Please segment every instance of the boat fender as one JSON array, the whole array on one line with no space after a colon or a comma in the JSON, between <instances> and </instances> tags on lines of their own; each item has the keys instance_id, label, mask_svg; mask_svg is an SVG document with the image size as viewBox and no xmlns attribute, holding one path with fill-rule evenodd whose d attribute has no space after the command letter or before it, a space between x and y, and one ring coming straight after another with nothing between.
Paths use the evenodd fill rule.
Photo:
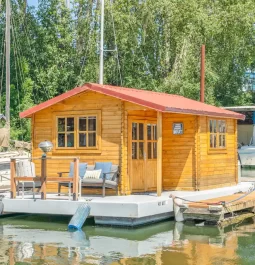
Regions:
<instances>
[{"instance_id":1,"label":"boat fender","mask_svg":"<svg viewBox=\"0 0 255 265\"><path fill-rule=\"evenodd\" d=\"M173 238L175 241L179 241L182 233L184 224L181 222L176 222L174 228L173 234Z\"/></svg>"},{"instance_id":2,"label":"boat fender","mask_svg":"<svg viewBox=\"0 0 255 265\"><path fill-rule=\"evenodd\" d=\"M81 205L77 208L77 209L71 220L68 225L68 229L71 230L80 230L85 222L90 213L90 211L91 207L86 203L85 203Z\"/></svg>"},{"instance_id":3,"label":"boat fender","mask_svg":"<svg viewBox=\"0 0 255 265\"><path fill-rule=\"evenodd\" d=\"M4 205L2 201L2 200L4 197L5 196L1 196L0 199L0 215L2 215L4 211Z\"/></svg>"},{"instance_id":4,"label":"boat fender","mask_svg":"<svg viewBox=\"0 0 255 265\"><path fill-rule=\"evenodd\" d=\"M0 201L0 215L2 215L4 211L4 205L2 201Z\"/></svg>"}]
</instances>

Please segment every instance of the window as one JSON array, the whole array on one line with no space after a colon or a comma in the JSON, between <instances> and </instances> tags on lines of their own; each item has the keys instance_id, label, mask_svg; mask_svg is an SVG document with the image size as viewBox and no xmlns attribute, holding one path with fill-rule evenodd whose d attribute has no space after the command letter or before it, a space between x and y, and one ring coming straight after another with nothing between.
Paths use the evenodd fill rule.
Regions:
<instances>
[{"instance_id":1,"label":"window","mask_svg":"<svg viewBox=\"0 0 255 265\"><path fill-rule=\"evenodd\" d=\"M132 159L140 160L151 159L157 159L157 126L158 125L140 121L142 122L132 122Z\"/></svg>"},{"instance_id":2,"label":"window","mask_svg":"<svg viewBox=\"0 0 255 265\"><path fill-rule=\"evenodd\" d=\"M226 121L224 120L209 120L209 124L210 140L210 148L226 148Z\"/></svg>"},{"instance_id":3,"label":"window","mask_svg":"<svg viewBox=\"0 0 255 265\"><path fill-rule=\"evenodd\" d=\"M79 147L96 147L96 126L97 128L96 121L96 116L85 116L83 117L78 117L79 123L78 121L79 126L78 130L79 138Z\"/></svg>"},{"instance_id":4,"label":"window","mask_svg":"<svg viewBox=\"0 0 255 265\"><path fill-rule=\"evenodd\" d=\"M99 135L98 124L98 115L96 114L94 115L73 115L62 117L57 116L57 127L56 144L57 148L83 149L98 149L98 139Z\"/></svg>"},{"instance_id":5,"label":"window","mask_svg":"<svg viewBox=\"0 0 255 265\"><path fill-rule=\"evenodd\" d=\"M155 124L147 124L147 147L148 159L156 159L157 157L157 125Z\"/></svg>"}]
</instances>

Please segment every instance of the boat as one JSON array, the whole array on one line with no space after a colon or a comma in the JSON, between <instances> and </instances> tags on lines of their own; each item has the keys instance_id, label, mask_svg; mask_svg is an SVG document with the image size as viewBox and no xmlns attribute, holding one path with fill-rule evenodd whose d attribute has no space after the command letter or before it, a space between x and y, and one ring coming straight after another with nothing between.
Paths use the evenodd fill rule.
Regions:
<instances>
[{"instance_id":1,"label":"boat","mask_svg":"<svg viewBox=\"0 0 255 265\"><path fill-rule=\"evenodd\" d=\"M238 158L240 163L242 167L249 166L255 166L255 106L233 106L229 107L224 107L224 109L237 112L242 113L246 115L246 119L239 125L252 125L252 135L249 142L250 129L249 132L245 131L247 133L246 136L248 138L243 144L244 137L239 138L240 143L238 145ZM238 131L238 135L239 134L239 132L241 137L241 131Z\"/></svg>"},{"instance_id":2,"label":"boat","mask_svg":"<svg viewBox=\"0 0 255 265\"><path fill-rule=\"evenodd\" d=\"M255 166L255 125L253 125L253 133L249 144L247 145L240 145L238 149L238 157L242 167L248 166L251 167L251 166Z\"/></svg>"},{"instance_id":3,"label":"boat","mask_svg":"<svg viewBox=\"0 0 255 265\"><path fill-rule=\"evenodd\" d=\"M242 167L247 166L255 166L255 145L244 145L246 146L241 146L238 150L239 159Z\"/></svg>"}]
</instances>

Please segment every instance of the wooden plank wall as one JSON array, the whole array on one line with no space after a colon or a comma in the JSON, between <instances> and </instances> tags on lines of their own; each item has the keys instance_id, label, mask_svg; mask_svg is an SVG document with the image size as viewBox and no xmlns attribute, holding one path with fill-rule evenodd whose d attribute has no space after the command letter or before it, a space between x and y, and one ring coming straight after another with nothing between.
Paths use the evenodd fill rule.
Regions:
<instances>
[{"instance_id":1,"label":"wooden plank wall","mask_svg":"<svg viewBox=\"0 0 255 265\"><path fill-rule=\"evenodd\" d=\"M127 152L128 146L128 115L141 115L142 117L153 116L157 113L141 106L127 102L94 92L87 92L75 96L37 113L32 118L32 128L34 128L32 136L33 154L34 157L41 156L42 153L38 146L41 141L47 140L54 141L53 136L54 138L54 112L66 112L71 115L73 111L84 111L85 115L87 110L101 110L101 139L101 153L85 153L81 150L69 150L65 151L61 150L56 150L52 153L48 153L48 156L63 156L80 157L80 162L88 162L89 164L93 164L97 161L110 161L121 166L121 173L120 194L131 194L130 181L130 177L128 174L128 156ZM69 171L70 161L64 160L58 160L50 161L49 159L47 175L56 177L58 171ZM101 189L86 189L84 192L88 194L92 193L101 194ZM57 185L53 183L48 183L47 188L51 191L56 191ZM40 174L40 162L35 160L36 166L36 174ZM110 189L109 194L114 193Z\"/></svg>"},{"instance_id":2,"label":"wooden plank wall","mask_svg":"<svg viewBox=\"0 0 255 265\"><path fill-rule=\"evenodd\" d=\"M192 115L179 114L169 113L164 113L163 116L163 167L162 171L163 177L163 190L194 190L195 183L196 165L195 149L195 145L196 125L195 127L196 116ZM172 131L174 121L175 122L183 122L184 126L184 135L174 135Z\"/></svg>"},{"instance_id":3,"label":"wooden plank wall","mask_svg":"<svg viewBox=\"0 0 255 265\"><path fill-rule=\"evenodd\" d=\"M228 136L227 139L227 153L223 154L208 154L207 118L191 115L168 113L163 113L163 162L162 169L164 190L194 190L198 185L198 189L206 189L235 184L237 174L236 159L236 121L228 118L227 123ZM102 135L101 148L101 152L90 153L86 153L81 150L69 150L65 152L56 150L47 156L65 156L80 157L80 162L87 162L92 165L97 161L110 161L121 166L121 173L120 194L131 194L130 177L128 168L130 156L128 158L128 117L138 117L146 119L148 117L156 119L156 111L137 105L94 92L87 92L76 95L53 106L34 114L32 118L32 133L33 157L41 156L42 152L39 150L38 145L41 141L48 140L53 141L54 131L53 121L55 112L67 112L71 115L72 111L84 111L85 115L87 110L101 110L101 129ZM70 161L63 160L48 161L48 175L56 177L58 171L69 171ZM173 135L172 128L174 122L184 122L184 135ZM48 183L48 189L56 191L57 186L53 183ZM35 161L36 165L36 174L40 174L40 165L39 161ZM95 191L94 189L85 191L88 193L101 193L101 190Z\"/></svg>"},{"instance_id":4,"label":"wooden plank wall","mask_svg":"<svg viewBox=\"0 0 255 265\"><path fill-rule=\"evenodd\" d=\"M199 149L198 159L199 163L198 164L199 169L198 178L198 189L202 190L207 189L222 187L226 186L235 185L237 180L237 145L236 124L236 120L231 119L227 119L227 138L226 145L227 143L226 153L218 152L212 153L208 152L208 137L209 137L207 128L208 124L208 120L207 117L199 116L200 122L199 121L200 126L199 142L198 151Z\"/></svg>"},{"instance_id":5,"label":"wooden plank wall","mask_svg":"<svg viewBox=\"0 0 255 265\"><path fill-rule=\"evenodd\" d=\"M70 150L65 151L61 150L57 150L52 153L49 153L48 156L65 156L80 157L80 162L88 162L89 164L93 164L97 161L110 161L115 164L120 164L121 136L121 130L122 126L121 121L121 101L117 99L97 93L91 92L87 92L75 96L44 110L41 111L35 114L32 120L34 121L33 128L33 156L36 157L41 156L42 152L38 147L39 143L44 140L49 140L53 141L54 130L53 125L54 112L67 112L70 116L73 111L84 111L85 115L87 110L101 110L101 130L102 134L101 149L101 153L83 153L82 151ZM64 160L54 160L52 161L48 160L48 168L47 172L49 176L57 176L56 172L63 171L69 171L70 161ZM40 174L40 165L38 161L36 161L36 170L37 174ZM55 190L56 184L48 184L48 188Z\"/></svg>"}]
</instances>

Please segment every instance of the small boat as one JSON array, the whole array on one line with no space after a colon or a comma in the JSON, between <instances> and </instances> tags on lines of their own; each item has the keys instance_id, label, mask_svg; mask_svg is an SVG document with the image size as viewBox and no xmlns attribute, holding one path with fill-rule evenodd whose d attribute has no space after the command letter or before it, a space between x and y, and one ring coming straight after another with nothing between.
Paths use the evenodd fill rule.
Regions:
<instances>
[{"instance_id":1,"label":"small boat","mask_svg":"<svg viewBox=\"0 0 255 265\"><path fill-rule=\"evenodd\" d=\"M255 166L255 145L245 145L247 146L242 146L242 147L238 149L239 158L242 167L245 166Z\"/></svg>"},{"instance_id":2,"label":"small boat","mask_svg":"<svg viewBox=\"0 0 255 265\"><path fill-rule=\"evenodd\" d=\"M239 148L238 149L238 153L240 162L242 167L247 166L255 166L255 127L253 124L253 135L251 138L249 145L244 145Z\"/></svg>"}]
</instances>

